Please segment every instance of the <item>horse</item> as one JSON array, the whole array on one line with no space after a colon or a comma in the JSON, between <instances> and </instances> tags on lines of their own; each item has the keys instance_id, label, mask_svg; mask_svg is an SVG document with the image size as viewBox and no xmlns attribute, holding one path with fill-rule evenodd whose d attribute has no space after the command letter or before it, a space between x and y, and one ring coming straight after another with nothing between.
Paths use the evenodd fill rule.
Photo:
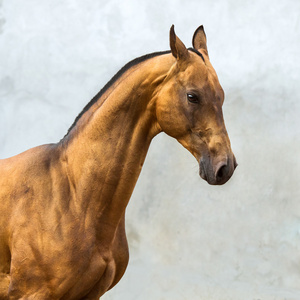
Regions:
<instances>
[{"instance_id":1,"label":"horse","mask_svg":"<svg viewBox=\"0 0 300 300\"><path fill-rule=\"evenodd\" d=\"M86 106L78 116L64 137L57 143L38 146L10 158L0 160L0 299L97 299L117 284L125 272L129 258L129 253L125 230L125 210L137 181L152 139L161 132L173 137L195 157L199 165L199 175L211 185L221 185L228 181L237 166L225 125L222 110L224 92L209 58L204 27L200 26L193 35L191 48L187 48L175 33L173 24L169 34L170 50L149 54L133 60L123 67Z\"/></svg>"}]
</instances>

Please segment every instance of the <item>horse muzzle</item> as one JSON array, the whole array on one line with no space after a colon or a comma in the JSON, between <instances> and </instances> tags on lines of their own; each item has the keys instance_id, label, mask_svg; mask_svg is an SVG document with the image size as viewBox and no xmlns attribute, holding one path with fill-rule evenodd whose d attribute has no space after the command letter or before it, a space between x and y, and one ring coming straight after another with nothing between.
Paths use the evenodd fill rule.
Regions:
<instances>
[{"instance_id":1,"label":"horse muzzle","mask_svg":"<svg viewBox=\"0 0 300 300\"><path fill-rule=\"evenodd\" d=\"M207 155L203 156L200 160L199 167L199 173L202 179L206 180L209 184L214 185L221 185L227 182L231 177L238 164L237 164L235 156L231 153L230 155L222 158L212 158Z\"/></svg>"}]
</instances>

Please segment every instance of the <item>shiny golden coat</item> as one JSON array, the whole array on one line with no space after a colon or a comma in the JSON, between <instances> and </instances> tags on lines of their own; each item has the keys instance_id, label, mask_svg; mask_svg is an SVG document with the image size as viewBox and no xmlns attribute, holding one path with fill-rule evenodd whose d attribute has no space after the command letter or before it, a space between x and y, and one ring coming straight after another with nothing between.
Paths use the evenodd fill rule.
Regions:
<instances>
[{"instance_id":1,"label":"shiny golden coat","mask_svg":"<svg viewBox=\"0 0 300 300\"><path fill-rule=\"evenodd\" d=\"M0 299L97 299L116 284L124 274L128 261L128 251L124 223L125 210L142 167L148 148L153 137L162 131L175 138L194 155L199 163L201 177L211 184L223 184L230 178L236 165L223 119L222 110L224 95L216 74L209 61L204 30L202 26L196 30L193 39L194 50L188 50L176 35L172 26L170 33L171 52L151 57L131 66L83 113L69 132L59 143L40 146L0 162Z\"/></svg>"}]
</instances>

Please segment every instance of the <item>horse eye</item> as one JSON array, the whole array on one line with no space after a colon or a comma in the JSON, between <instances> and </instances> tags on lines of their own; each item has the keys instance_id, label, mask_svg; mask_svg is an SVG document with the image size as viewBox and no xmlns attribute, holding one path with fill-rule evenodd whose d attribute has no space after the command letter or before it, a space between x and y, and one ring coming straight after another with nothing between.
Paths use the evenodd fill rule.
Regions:
<instances>
[{"instance_id":1,"label":"horse eye","mask_svg":"<svg viewBox=\"0 0 300 300\"><path fill-rule=\"evenodd\" d=\"M194 103L199 103L199 99L198 98L195 94L191 93L187 93L187 98L189 102Z\"/></svg>"}]
</instances>

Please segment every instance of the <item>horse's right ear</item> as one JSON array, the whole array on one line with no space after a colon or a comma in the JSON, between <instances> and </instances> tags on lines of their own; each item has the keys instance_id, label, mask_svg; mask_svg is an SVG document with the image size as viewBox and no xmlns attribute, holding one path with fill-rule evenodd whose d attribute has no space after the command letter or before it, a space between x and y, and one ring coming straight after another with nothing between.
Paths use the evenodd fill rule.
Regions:
<instances>
[{"instance_id":1,"label":"horse's right ear","mask_svg":"<svg viewBox=\"0 0 300 300\"><path fill-rule=\"evenodd\" d=\"M173 24L170 30L170 45L171 51L173 55L178 61L187 59L189 57L189 53L187 49L183 43L176 35L174 30L174 26Z\"/></svg>"}]
</instances>

